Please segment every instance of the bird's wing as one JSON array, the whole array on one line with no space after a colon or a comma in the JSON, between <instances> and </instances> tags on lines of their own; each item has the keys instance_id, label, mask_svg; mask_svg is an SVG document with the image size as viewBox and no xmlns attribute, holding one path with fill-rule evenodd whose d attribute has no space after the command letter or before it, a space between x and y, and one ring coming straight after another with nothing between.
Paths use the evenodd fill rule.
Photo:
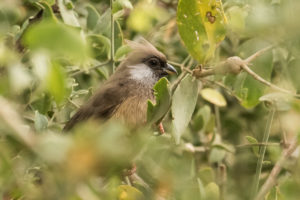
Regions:
<instances>
[{"instance_id":1,"label":"bird's wing","mask_svg":"<svg viewBox=\"0 0 300 200\"><path fill-rule=\"evenodd\" d=\"M64 131L68 131L78 123L86 120L92 118L104 119L109 119L118 107L124 100L128 94L129 93L125 90L120 89L120 87L118 83L114 84L107 84L102 87L89 101L89 102L80 108L76 114L67 122L64 128Z\"/></svg>"}]
</instances>

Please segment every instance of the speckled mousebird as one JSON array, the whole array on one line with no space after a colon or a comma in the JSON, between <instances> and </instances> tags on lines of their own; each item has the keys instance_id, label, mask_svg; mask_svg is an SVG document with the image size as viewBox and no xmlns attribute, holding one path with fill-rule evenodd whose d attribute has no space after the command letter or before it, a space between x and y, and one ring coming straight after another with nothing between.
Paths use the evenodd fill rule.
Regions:
<instances>
[{"instance_id":1,"label":"speckled mousebird","mask_svg":"<svg viewBox=\"0 0 300 200\"><path fill-rule=\"evenodd\" d=\"M177 73L174 67L167 63L166 57L151 44L144 39L140 42L126 41L132 50L124 60L120 64L115 72L76 113L66 124L64 128L65 131L69 130L77 124L90 118L106 120L112 118L120 120L133 126L138 126L146 123L147 107L147 100L149 99L155 101L153 87L160 78L172 73Z\"/></svg>"}]
</instances>

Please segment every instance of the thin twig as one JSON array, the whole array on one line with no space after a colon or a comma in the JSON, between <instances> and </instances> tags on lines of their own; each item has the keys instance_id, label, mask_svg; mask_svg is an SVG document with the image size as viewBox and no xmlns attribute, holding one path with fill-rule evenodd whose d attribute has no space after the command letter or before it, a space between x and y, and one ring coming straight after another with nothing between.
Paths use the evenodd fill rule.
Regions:
<instances>
[{"instance_id":1,"label":"thin twig","mask_svg":"<svg viewBox=\"0 0 300 200\"><path fill-rule=\"evenodd\" d=\"M279 124L281 130L282 140L282 144L283 148L287 148L288 147L287 140L286 132L283 128L282 126L281 115L280 114L276 115L278 116Z\"/></svg>"},{"instance_id":2,"label":"thin twig","mask_svg":"<svg viewBox=\"0 0 300 200\"><path fill-rule=\"evenodd\" d=\"M300 98L300 94L296 94L291 92L291 91L281 88L267 81L261 77L249 68L246 64L242 64L241 67L250 75L255 79L260 82L266 85L275 90L291 95L295 97Z\"/></svg>"},{"instance_id":3,"label":"thin twig","mask_svg":"<svg viewBox=\"0 0 300 200\"><path fill-rule=\"evenodd\" d=\"M69 98L68 99L67 98L68 102L72 104L76 109L80 108L80 106L78 105Z\"/></svg>"},{"instance_id":4,"label":"thin twig","mask_svg":"<svg viewBox=\"0 0 300 200\"><path fill-rule=\"evenodd\" d=\"M182 72L178 78L177 78L175 82L173 82L173 84L171 86L171 91L172 95L175 91L175 90L182 80L188 73L189 72L185 71L183 72Z\"/></svg>"},{"instance_id":5,"label":"thin twig","mask_svg":"<svg viewBox=\"0 0 300 200\"><path fill-rule=\"evenodd\" d=\"M169 64L174 65L180 67L182 71L186 71L192 74L193 73L192 70L191 70L188 68L184 66L184 64L177 63L172 61L168 61Z\"/></svg>"},{"instance_id":6,"label":"thin twig","mask_svg":"<svg viewBox=\"0 0 300 200\"><path fill-rule=\"evenodd\" d=\"M111 61L113 72L115 71L114 56L114 21L113 6L113 0L110 0L111 17L111 39L110 37L111 45L111 59L110 59Z\"/></svg>"},{"instance_id":7,"label":"thin twig","mask_svg":"<svg viewBox=\"0 0 300 200\"><path fill-rule=\"evenodd\" d=\"M282 144L280 143L254 143L252 144L247 144L237 145L236 148L244 148L258 146L279 146Z\"/></svg>"},{"instance_id":8,"label":"thin twig","mask_svg":"<svg viewBox=\"0 0 300 200\"><path fill-rule=\"evenodd\" d=\"M132 186L131 181L129 177L130 176L125 176L125 181L127 185Z\"/></svg>"},{"instance_id":9,"label":"thin twig","mask_svg":"<svg viewBox=\"0 0 300 200\"><path fill-rule=\"evenodd\" d=\"M110 63L111 61L109 60L107 61L106 61L90 68L86 70L80 70L75 72L70 75L72 77L76 76L82 73L87 73L98 68L106 65Z\"/></svg>"},{"instance_id":10,"label":"thin twig","mask_svg":"<svg viewBox=\"0 0 300 200\"><path fill-rule=\"evenodd\" d=\"M234 91L229 88L223 84L219 82L210 80L208 79L202 79L202 81L207 82L211 84L217 85L218 86L222 88L226 91L232 96L234 97L240 102L243 100L235 94Z\"/></svg>"},{"instance_id":11,"label":"thin twig","mask_svg":"<svg viewBox=\"0 0 300 200\"><path fill-rule=\"evenodd\" d=\"M245 63L247 64L251 62L255 59L263 54L274 47L274 45L270 45L270 46L264 48L256 52L250 56L248 58L244 59Z\"/></svg>"},{"instance_id":12,"label":"thin twig","mask_svg":"<svg viewBox=\"0 0 300 200\"><path fill-rule=\"evenodd\" d=\"M135 173L130 176L130 177L133 183L134 185L134 183L138 183L144 187L145 188L149 190L150 188L150 187L140 176L139 177L137 173Z\"/></svg>"},{"instance_id":13,"label":"thin twig","mask_svg":"<svg viewBox=\"0 0 300 200\"><path fill-rule=\"evenodd\" d=\"M273 168L269 176L265 182L262 186L258 194L255 199L256 200L260 200L264 199L264 197L276 183L277 181L276 179L282 168L282 167L287 160L297 148L297 138L293 140L293 141L289 146L287 149L285 149L281 156Z\"/></svg>"},{"instance_id":14,"label":"thin twig","mask_svg":"<svg viewBox=\"0 0 300 200\"><path fill-rule=\"evenodd\" d=\"M254 180L253 189L253 193L252 191L253 198L250 199L252 199L256 196L258 189L259 185L259 181L261 173L264 157L266 149L266 146L261 146L259 150L259 156L257 164L255 177ZM270 135L270 131L272 124L275 112L275 109L273 107L269 112L269 113L265 130L263 136L262 143L268 143L269 135Z\"/></svg>"},{"instance_id":15,"label":"thin twig","mask_svg":"<svg viewBox=\"0 0 300 200\"><path fill-rule=\"evenodd\" d=\"M177 87L185 76L189 73L186 69L185 71L183 71L177 79L171 86L171 90L172 94L173 94ZM191 58L190 61L188 56L187 59L186 59L182 62L185 63L189 60L189 63L187 67L184 67L184 64L181 65L181 67L186 68L188 69L192 67L193 61Z\"/></svg>"},{"instance_id":16,"label":"thin twig","mask_svg":"<svg viewBox=\"0 0 300 200\"><path fill-rule=\"evenodd\" d=\"M225 164L221 163L218 167L218 176L219 174L218 180L219 178L218 183L220 187L220 200L224 200L225 196L227 177L227 168Z\"/></svg>"},{"instance_id":17,"label":"thin twig","mask_svg":"<svg viewBox=\"0 0 300 200\"><path fill-rule=\"evenodd\" d=\"M188 73L187 71L183 71L173 84L172 84L170 88L171 88L171 95L173 95L177 87L180 83L182 80ZM191 58L189 54L183 61L181 64L177 65L178 66L182 68L183 68L185 64L189 61L187 68L191 68L193 63L193 59L189 59ZM168 111L164 116L161 121L162 122L166 117L167 116L169 115L171 108L171 106L170 106ZM168 62L170 63L169 60ZM164 135L166 135L165 133Z\"/></svg>"},{"instance_id":18,"label":"thin twig","mask_svg":"<svg viewBox=\"0 0 300 200\"><path fill-rule=\"evenodd\" d=\"M216 122L217 128L219 134L222 135L221 131L222 127L221 129L221 123L220 114L219 107L215 105L214 104L214 109L216 118Z\"/></svg>"}]
</instances>

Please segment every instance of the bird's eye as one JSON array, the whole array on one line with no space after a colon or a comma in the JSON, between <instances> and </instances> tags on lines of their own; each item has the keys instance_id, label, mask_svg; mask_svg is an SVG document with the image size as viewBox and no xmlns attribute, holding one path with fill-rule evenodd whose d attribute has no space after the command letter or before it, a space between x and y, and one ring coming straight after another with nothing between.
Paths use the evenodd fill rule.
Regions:
<instances>
[{"instance_id":1,"label":"bird's eye","mask_svg":"<svg viewBox=\"0 0 300 200\"><path fill-rule=\"evenodd\" d=\"M158 60L156 59L150 59L149 62L150 65L155 66L159 64Z\"/></svg>"}]
</instances>

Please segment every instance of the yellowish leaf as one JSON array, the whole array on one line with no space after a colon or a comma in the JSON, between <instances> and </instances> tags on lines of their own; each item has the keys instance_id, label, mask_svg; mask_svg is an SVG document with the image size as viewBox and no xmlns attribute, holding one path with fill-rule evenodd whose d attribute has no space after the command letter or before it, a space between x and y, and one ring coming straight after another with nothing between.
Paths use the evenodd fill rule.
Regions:
<instances>
[{"instance_id":1,"label":"yellowish leaf","mask_svg":"<svg viewBox=\"0 0 300 200\"><path fill-rule=\"evenodd\" d=\"M225 99L221 93L214 89L208 88L203 89L201 92L200 91L202 97L206 100L215 105L218 106L223 107L221 106L226 106L227 104Z\"/></svg>"}]
</instances>

